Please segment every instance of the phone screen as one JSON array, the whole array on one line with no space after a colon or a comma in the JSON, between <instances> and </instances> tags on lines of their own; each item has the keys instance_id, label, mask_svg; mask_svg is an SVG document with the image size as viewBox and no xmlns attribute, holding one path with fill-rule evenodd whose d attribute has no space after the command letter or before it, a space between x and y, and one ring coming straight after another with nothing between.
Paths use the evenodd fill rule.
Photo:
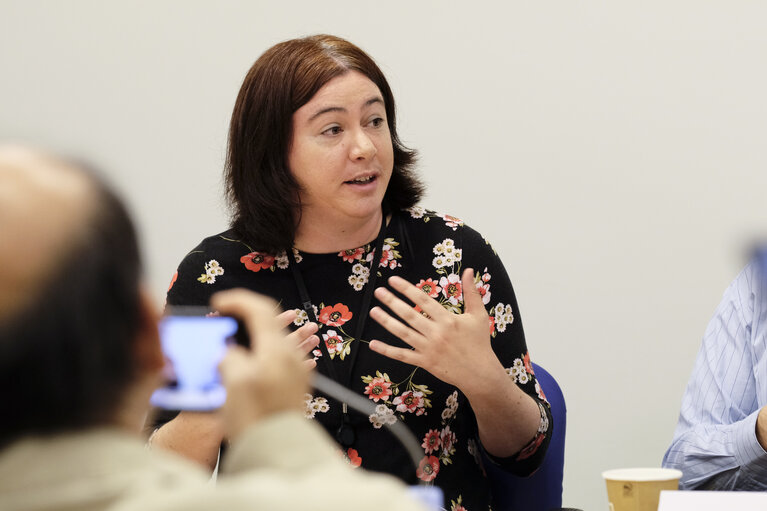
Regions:
<instances>
[{"instance_id":1,"label":"phone screen","mask_svg":"<svg viewBox=\"0 0 767 511\"><path fill-rule=\"evenodd\" d=\"M238 329L238 323L234 318L225 316L179 315L164 316L159 325L159 330L165 362L164 373L166 384L154 392L150 401L153 406L171 410L211 411L219 408L224 404L226 393L218 371L219 364Z\"/></svg>"}]
</instances>

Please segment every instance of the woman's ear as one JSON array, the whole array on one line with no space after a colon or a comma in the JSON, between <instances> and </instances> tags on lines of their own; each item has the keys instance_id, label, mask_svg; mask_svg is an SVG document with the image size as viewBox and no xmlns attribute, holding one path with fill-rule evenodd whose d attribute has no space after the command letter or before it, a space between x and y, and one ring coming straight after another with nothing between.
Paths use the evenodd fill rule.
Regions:
<instances>
[{"instance_id":1,"label":"woman's ear","mask_svg":"<svg viewBox=\"0 0 767 511\"><path fill-rule=\"evenodd\" d=\"M139 323L136 333L136 338L134 344L134 356L135 362L142 372L158 373L164 366L164 359L161 347L158 324L161 314L145 284L141 283L139 291Z\"/></svg>"}]
</instances>

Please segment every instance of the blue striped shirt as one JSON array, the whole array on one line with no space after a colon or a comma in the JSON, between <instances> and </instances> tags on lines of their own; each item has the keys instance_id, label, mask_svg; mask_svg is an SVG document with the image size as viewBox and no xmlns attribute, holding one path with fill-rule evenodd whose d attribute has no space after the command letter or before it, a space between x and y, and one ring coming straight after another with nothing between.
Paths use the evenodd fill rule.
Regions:
<instances>
[{"instance_id":1,"label":"blue striped shirt","mask_svg":"<svg viewBox=\"0 0 767 511\"><path fill-rule=\"evenodd\" d=\"M681 410L673 440L664 457L663 466L683 470L680 489L767 490L767 453L757 441L755 428L758 411L767 404L767 298L764 287L766 283L756 262L751 262L738 276L727 289L705 333L693 372L683 397Z\"/></svg>"}]
</instances>

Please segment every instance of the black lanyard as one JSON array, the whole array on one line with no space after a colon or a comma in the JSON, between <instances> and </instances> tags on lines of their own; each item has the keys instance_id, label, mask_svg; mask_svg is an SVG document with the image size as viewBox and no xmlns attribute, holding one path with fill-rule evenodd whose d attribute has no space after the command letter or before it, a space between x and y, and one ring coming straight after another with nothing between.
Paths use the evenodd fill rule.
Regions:
<instances>
[{"instance_id":1,"label":"black lanyard","mask_svg":"<svg viewBox=\"0 0 767 511\"><path fill-rule=\"evenodd\" d=\"M386 215L385 210L382 214L382 221L373 254L368 281L366 285L360 309L357 315L357 324L354 337L355 341L361 341L364 326L368 316L378 274L379 263L382 253L386 228ZM319 319L315 313L302 274L291 249L287 251L291 268L303 309L309 318L314 318L315 322L319 323ZM342 422L336 433L336 439L343 447L350 447L354 442L356 436L350 424L346 402L342 402ZM342 383L337 376L326 346L324 342L320 341L320 347L328 374L335 382ZM353 371L358 352L361 348L358 343L356 349L352 350L349 366L349 373L345 387L350 388Z\"/></svg>"}]
</instances>

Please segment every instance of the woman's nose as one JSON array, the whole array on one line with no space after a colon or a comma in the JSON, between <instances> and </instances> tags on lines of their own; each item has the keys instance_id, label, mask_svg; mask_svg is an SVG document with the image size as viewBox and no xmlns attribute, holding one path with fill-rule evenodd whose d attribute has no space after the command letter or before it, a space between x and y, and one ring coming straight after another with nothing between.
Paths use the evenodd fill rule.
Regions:
<instances>
[{"instance_id":1,"label":"woman's nose","mask_svg":"<svg viewBox=\"0 0 767 511\"><path fill-rule=\"evenodd\" d=\"M369 136L365 133L363 129L359 129L354 132L351 144L350 153L350 158L354 160L364 160L373 158L376 154L377 150L375 145Z\"/></svg>"}]
</instances>

